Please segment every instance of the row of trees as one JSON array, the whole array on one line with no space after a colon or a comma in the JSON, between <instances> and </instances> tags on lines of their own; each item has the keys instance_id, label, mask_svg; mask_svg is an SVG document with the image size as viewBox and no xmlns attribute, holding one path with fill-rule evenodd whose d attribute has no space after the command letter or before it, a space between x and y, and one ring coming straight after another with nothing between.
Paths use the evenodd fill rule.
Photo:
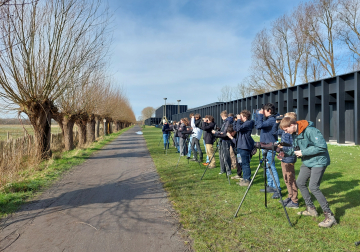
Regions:
<instances>
[{"instance_id":1,"label":"row of trees","mask_svg":"<svg viewBox=\"0 0 360 252\"><path fill-rule=\"evenodd\" d=\"M236 88L227 86L222 89L218 101L227 101L253 95L293 86L300 83L305 83L328 77L333 77L341 73L360 70L360 0L311 0L297 6L293 11L278 18L268 26L257 33L252 43L252 64L250 68L250 75L243 80Z\"/></svg>"},{"instance_id":2,"label":"row of trees","mask_svg":"<svg viewBox=\"0 0 360 252\"><path fill-rule=\"evenodd\" d=\"M3 107L12 110L16 110L27 115L34 129L35 142L38 147L37 153L41 159L51 157L50 141L51 133L51 119L56 120L62 129L66 151L74 148L73 139L73 126L77 125L79 132L79 145L94 141L99 128L100 121L105 118L108 123L115 123L117 130L135 121L135 116L128 101L121 88L116 88L106 74L107 53L109 48L111 35L108 27L109 17L100 0L67 0L23 1L13 0L0 2L0 95Z\"/></svg>"}]
</instances>

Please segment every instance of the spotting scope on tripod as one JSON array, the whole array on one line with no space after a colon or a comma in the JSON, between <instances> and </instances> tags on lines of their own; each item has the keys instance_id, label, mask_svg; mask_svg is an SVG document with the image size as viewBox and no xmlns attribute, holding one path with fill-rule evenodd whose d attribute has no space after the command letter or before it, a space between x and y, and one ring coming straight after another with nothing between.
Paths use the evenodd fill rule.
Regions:
<instances>
[{"instance_id":1,"label":"spotting scope on tripod","mask_svg":"<svg viewBox=\"0 0 360 252\"><path fill-rule=\"evenodd\" d=\"M274 160L276 152L280 152L281 150L279 146L289 147L293 146L291 144L278 142L272 143L261 143L257 142L256 144L255 142L255 148L264 150L263 151L262 158L260 158L261 154L261 152L259 152L259 164L251 180L236 212L234 216L235 217L237 217L237 215L244 201L246 196L249 191L254 180L258 172L261 167L264 169L264 178L265 200L265 207L267 207L267 182L266 169L268 169L270 174L271 175L273 180L275 181L275 179L269 163L267 157L268 150L272 152L272 160ZM279 189L280 188L276 187L277 192L280 196L280 200L282 204L284 211L290 226L292 226L291 222L289 218L288 214Z\"/></svg>"}]
</instances>

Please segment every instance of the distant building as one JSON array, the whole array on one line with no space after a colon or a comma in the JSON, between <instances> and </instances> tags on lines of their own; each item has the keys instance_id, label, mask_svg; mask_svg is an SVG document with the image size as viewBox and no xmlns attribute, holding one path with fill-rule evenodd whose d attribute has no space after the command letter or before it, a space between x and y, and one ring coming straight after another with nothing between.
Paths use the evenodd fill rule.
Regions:
<instances>
[{"instance_id":1,"label":"distant building","mask_svg":"<svg viewBox=\"0 0 360 252\"><path fill-rule=\"evenodd\" d=\"M156 109L155 113L155 117L149 118L145 120L145 125L156 125L161 123L161 119L166 115L166 118L170 121L174 120L173 117L174 114L183 113L187 111L187 105L166 105L166 114L165 111L165 105L163 105Z\"/></svg>"}]
</instances>

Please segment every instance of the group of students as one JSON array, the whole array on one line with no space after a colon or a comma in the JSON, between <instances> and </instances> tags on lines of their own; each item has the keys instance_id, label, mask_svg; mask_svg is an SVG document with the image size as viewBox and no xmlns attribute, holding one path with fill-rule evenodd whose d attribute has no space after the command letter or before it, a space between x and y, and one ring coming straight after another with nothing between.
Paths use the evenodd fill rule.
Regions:
<instances>
[{"instance_id":1,"label":"group of students","mask_svg":"<svg viewBox=\"0 0 360 252\"><path fill-rule=\"evenodd\" d=\"M190 121L186 118L182 118L179 123L175 122L170 126L166 121L163 126L164 142L164 149L168 143L169 132L174 130L174 142L180 155L191 158L191 151L194 155L193 161L203 162L203 153L200 146L200 140L202 136L207 158L205 165L209 168L215 168L215 161L213 143L218 139L220 166L220 174L231 175L231 168L236 166L237 174L231 179L239 179L238 186L249 186L251 174L250 162L254 149L254 141L251 135L254 128L260 131L260 143L273 143L278 141L278 136L281 135L281 142L289 144L293 147L278 146L283 150L276 156L281 162L283 176L288 192L288 196L282 203L288 208L299 208L298 199L298 188L305 201L306 207L305 211L298 212L299 215L308 216L319 216L311 199L310 193L306 183L309 179L309 188L321 206L326 219L319 224L320 227L330 227L336 223L334 215L330 209L327 200L319 189L321 180L330 160L326 142L319 130L315 128L313 123L305 120L297 121L296 113L292 112L286 113L282 120L276 112L275 107L272 103L267 103L253 115L255 120L251 119L252 115L250 111L246 110L235 116L224 111L220 115L223 121L221 127L217 127L212 116L208 115L203 118L198 114L190 114ZM273 193L272 198L277 199L281 197L277 192L281 190L279 177L275 165L275 154L271 151L263 152L266 156L270 168L265 170L267 174L267 186L266 191ZM298 157L303 161L296 181L294 165ZM274 178L270 175L269 169L273 172ZM186 142L190 135L190 141L187 146Z\"/></svg>"}]
</instances>

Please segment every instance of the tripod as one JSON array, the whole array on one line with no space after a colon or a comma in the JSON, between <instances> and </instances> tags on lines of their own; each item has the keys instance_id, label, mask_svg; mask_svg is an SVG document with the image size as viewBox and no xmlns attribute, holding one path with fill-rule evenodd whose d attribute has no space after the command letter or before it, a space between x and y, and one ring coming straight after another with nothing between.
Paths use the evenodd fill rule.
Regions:
<instances>
[{"instance_id":1,"label":"tripod","mask_svg":"<svg viewBox=\"0 0 360 252\"><path fill-rule=\"evenodd\" d=\"M211 162L214 157L217 150L218 150L221 143L221 140L219 144L218 145L218 141L216 141L216 146L217 146L212 156L209 160L209 165L207 165L205 170L200 180L202 180ZM219 156L220 159L221 157L226 167L228 168L228 164L225 161L224 153L223 151L219 151L219 153L222 153ZM227 173L226 171L226 175L230 186L230 177Z\"/></svg>"},{"instance_id":2,"label":"tripod","mask_svg":"<svg viewBox=\"0 0 360 252\"><path fill-rule=\"evenodd\" d=\"M266 169L268 169L271 175L274 182L275 182L275 179L269 163L267 157L268 150L264 150L262 159L260 159L260 151L259 154L259 164L251 180L236 212L234 216L234 218L238 216L237 215L241 207L250 188L261 166L263 167L264 171L264 177L265 197L265 207L267 207L267 193L266 188L267 186ZM292 226L291 222L290 220L281 195L279 188L276 186L277 193L280 195L281 202L286 216L290 226ZM273 145L272 148L272 160L274 160L275 156L275 145Z\"/></svg>"}]
</instances>

